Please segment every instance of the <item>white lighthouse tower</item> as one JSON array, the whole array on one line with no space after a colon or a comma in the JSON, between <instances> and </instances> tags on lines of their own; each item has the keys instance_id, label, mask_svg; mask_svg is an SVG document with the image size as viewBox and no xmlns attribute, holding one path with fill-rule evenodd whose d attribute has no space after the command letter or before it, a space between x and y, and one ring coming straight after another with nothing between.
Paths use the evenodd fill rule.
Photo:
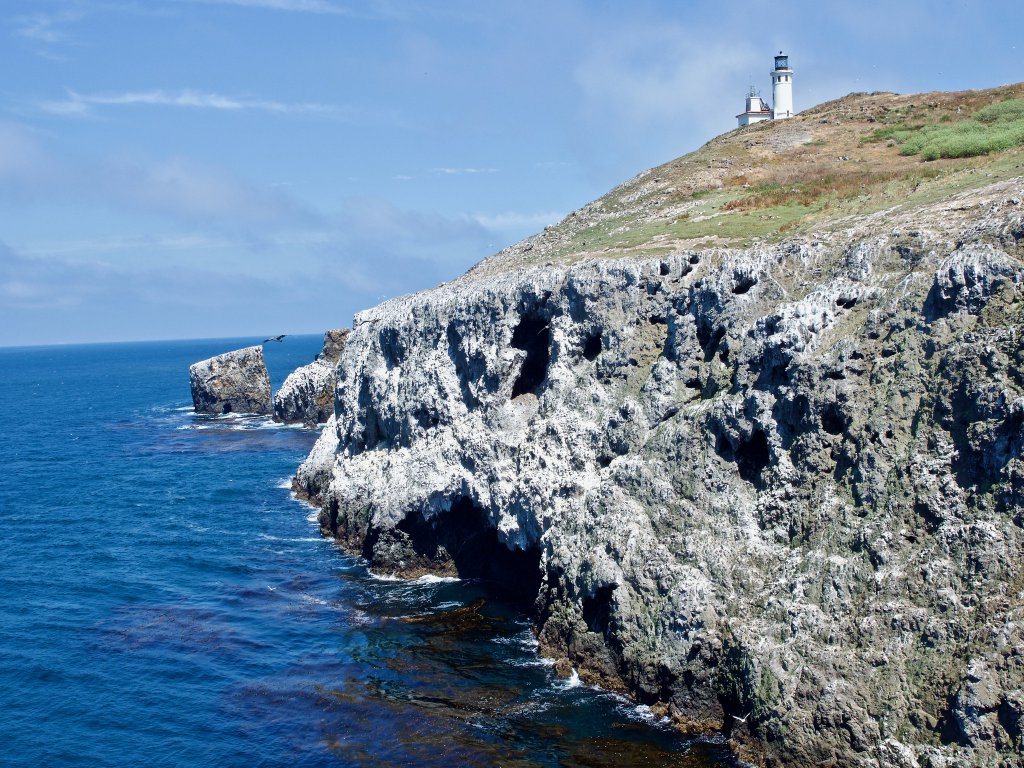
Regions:
<instances>
[{"instance_id":1,"label":"white lighthouse tower","mask_svg":"<svg viewBox=\"0 0 1024 768\"><path fill-rule=\"evenodd\" d=\"M793 107L792 86L793 70L789 67L788 56L780 52L775 58L775 67L771 73L773 92L773 119L777 120L793 117Z\"/></svg>"}]
</instances>

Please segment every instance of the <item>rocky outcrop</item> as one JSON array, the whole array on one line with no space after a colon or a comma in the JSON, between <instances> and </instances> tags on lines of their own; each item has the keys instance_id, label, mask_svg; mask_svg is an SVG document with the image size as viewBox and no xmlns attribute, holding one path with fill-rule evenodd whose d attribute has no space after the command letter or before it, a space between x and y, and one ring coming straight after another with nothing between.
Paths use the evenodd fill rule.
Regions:
<instances>
[{"instance_id":1,"label":"rocky outcrop","mask_svg":"<svg viewBox=\"0 0 1024 768\"><path fill-rule=\"evenodd\" d=\"M189 376L195 413L212 414L241 413L265 415L271 413L271 386L261 346L254 346L229 352L192 364L189 370Z\"/></svg>"},{"instance_id":2,"label":"rocky outcrop","mask_svg":"<svg viewBox=\"0 0 1024 768\"><path fill-rule=\"evenodd\" d=\"M350 329L334 329L326 332L322 351L312 363L301 367L290 373L273 399L274 420L286 423L301 423L313 425L326 422L334 410L334 396L336 384L335 369L350 332Z\"/></svg>"},{"instance_id":3,"label":"rocky outcrop","mask_svg":"<svg viewBox=\"0 0 1024 768\"><path fill-rule=\"evenodd\" d=\"M321 527L384 572L414 574L426 569L494 579L533 605L542 652L575 665L583 679L631 694L691 732L724 732L740 756L759 765L938 766L1020 765L1024 692L1024 301L1024 180L1014 179L925 206L865 216L775 245L682 250L664 256L481 270L432 291L397 299L360 314L338 366L336 414L294 480L297 490L321 503Z\"/></svg>"}]
</instances>

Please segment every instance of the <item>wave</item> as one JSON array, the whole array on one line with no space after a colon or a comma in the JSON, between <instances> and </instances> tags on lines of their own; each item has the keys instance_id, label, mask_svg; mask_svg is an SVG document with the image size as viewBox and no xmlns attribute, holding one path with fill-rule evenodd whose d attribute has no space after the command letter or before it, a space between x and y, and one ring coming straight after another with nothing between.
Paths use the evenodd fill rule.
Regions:
<instances>
[{"instance_id":1,"label":"wave","mask_svg":"<svg viewBox=\"0 0 1024 768\"><path fill-rule=\"evenodd\" d=\"M425 584L456 583L461 581L459 577L439 576L432 574L426 574L411 581L414 583Z\"/></svg>"},{"instance_id":2,"label":"wave","mask_svg":"<svg viewBox=\"0 0 1024 768\"><path fill-rule=\"evenodd\" d=\"M292 486L292 476L290 475L275 483L275 488L291 490Z\"/></svg>"},{"instance_id":3,"label":"wave","mask_svg":"<svg viewBox=\"0 0 1024 768\"><path fill-rule=\"evenodd\" d=\"M556 687L563 690L568 690L584 686L583 683L580 679L577 670L573 668L569 677L558 680L556 684Z\"/></svg>"}]
</instances>

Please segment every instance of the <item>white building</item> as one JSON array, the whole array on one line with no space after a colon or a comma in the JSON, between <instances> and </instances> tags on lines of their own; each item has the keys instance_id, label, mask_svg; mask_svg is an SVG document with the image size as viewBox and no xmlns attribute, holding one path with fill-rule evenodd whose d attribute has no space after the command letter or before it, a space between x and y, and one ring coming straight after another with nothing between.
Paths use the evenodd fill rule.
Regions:
<instances>
[{"instance_id":1,"label":"white building","mask_svg":"<svg viewBox=\"0 0 1024 768\"><path fill-rule=\"evenodd\" d=\"M739 122L739 126L743 126L771 119L771 110L760 96L752 85L746 99L746 106L745 111L736 116Z\"/></svg>"},{"instance_id":2,"label":"white building","mask_svg":"<svg viewBox=\"0 0 1024 768\"><path fill-rule=\"evenodd\" d=\"M770 74L772 79L772 96L773 108L768 107L752 85L747 95L745 111L736 116L740 127L763 121L785 119L794 116L793 105L792 86L793 70L789 67L788 56L780 52L775 58L775 67Z\"/></svg>"}]
</instances>

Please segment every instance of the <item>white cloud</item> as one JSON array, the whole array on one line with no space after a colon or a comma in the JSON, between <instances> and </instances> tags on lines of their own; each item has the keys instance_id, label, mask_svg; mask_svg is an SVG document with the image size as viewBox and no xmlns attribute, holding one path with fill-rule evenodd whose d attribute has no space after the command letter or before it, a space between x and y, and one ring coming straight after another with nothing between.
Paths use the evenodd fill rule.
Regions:
<instances>
[{"instance_id":1,"label":"white cloud","mask_svg":"<svg viewBox=\"0 0 1024 768\"><path fill-rule=\"evenodd\" d=\"M282 189L251 183L225 170L198 164L185 158L150 159L146 158L62 156L53 152L30 131L16 123L0 121L0 199L23 205L67 203L79 206L104 206L118 210L150 213L188 221L202 221L225 227L243 226L262 230L308 224L318 221L318 216Z\"/></svg>"},{"instance_id":2,"label":"white cloud","mask_svg":"<svg viewBox=\"0 0 1024 768\"><path fill-rule=\"evenodd\" d=\"M216 93L187 89L173 92L158 89L154 90L99 94L82 94L69 89L67 100L41 102L40 108L52 114L69 115L86 115L91 113L94 107L109 106L152 106L231 111L259 111L283 114L313 114L338 117L351 117L351 110L333 105L303 102L284 102L262 99L237 98Z\"/></svg>"},{"instance_id":3,"label":"white cloud","mask_svg":"<svg viewBox=\"0 0 1024 768\"><path fill-rule=\"evenodd\" d=\"M524 236L541 230L548 225L554 224L562 220L565 214L551 211L529 213L512 211L507 211L502 213L492 214L471 214L470 218L489 230L493 230L501 232L512 231L520 232L525 230Z\"/></svg>"},{"instance_id":4,"label":"white cloud","mask_svg":"<svg viewBox=\"0 0 1024 768\"><path fill-rule=\"evenodd\" d=\"M466 167L462 168L452 167L439 167L432 169L433 173L445 175L465 175L495 173L500 172L500 169L488 167Z\"/></svg>"},{"instance_id":5,"label":"white cloud","mask_svg":"<svg viewBox=\"0 0 1024 768\"><path fill-rule=\"evenodd\" d=\"M18 35L34 42L50 45L68 42L71 38L65 27L80 20L84 14L79 10L71 10L49 14L43 13L25 15L15 19Z\"/></svg>"},{"instance_id":6,"label":"white cloud","mask_svg":"<svg viewBox=\"0 0 1024 768\"><path fill-rule=\"evenodd\" d=\"M666 125L678 124L680 134L713 134L736 126L732 116L741 109L744 89L752 78L755 84L767 81L769 65L763 46L757 47L735 35L726 42L715 42L721 36L701 34L701 30L666 24L658 26L634 26L618 31L616 46L596 44L588 50L574 72L574 79L582 90L586 107L594 119L604 120L632 138L638 138L644 130L653 127L664 137Z\"/></svg>"},{"instance_id":7,"label":"white cloud","mask_svg":"<svg viewBox=\"0 0 1024 768\"><path fill-rule=\"evenodd\" d=\"M339 15L351 15L351 9L326 0L185 0L188 2L208 4L230 5L243 7L298 12Z\"/></svg>"}]
</instances>

